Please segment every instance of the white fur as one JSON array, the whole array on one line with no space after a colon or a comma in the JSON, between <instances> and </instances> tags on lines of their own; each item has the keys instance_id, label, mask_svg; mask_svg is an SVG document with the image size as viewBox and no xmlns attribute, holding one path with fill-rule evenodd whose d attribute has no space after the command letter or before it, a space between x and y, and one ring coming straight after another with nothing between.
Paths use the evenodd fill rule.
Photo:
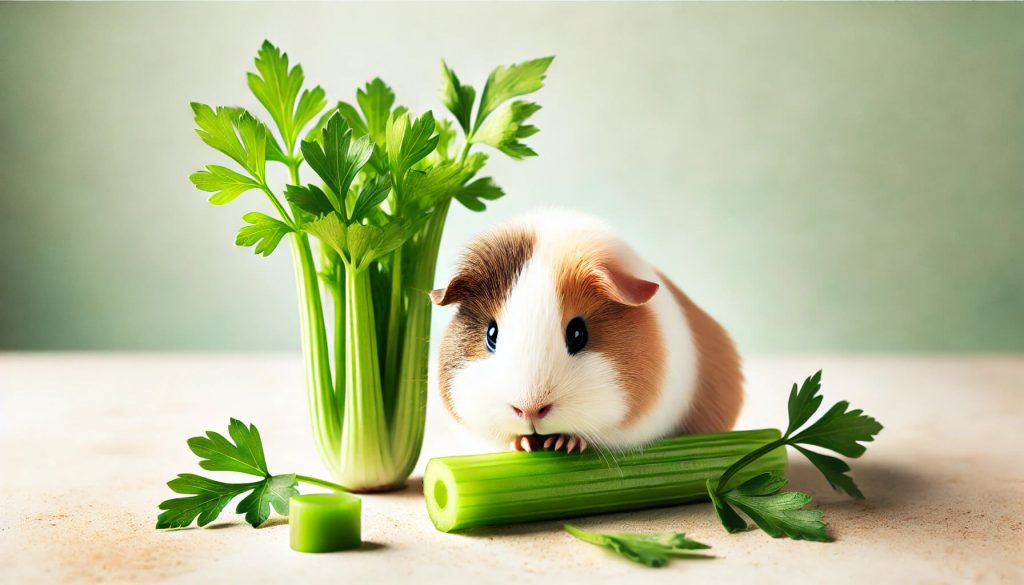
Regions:
<instances>
[{"instance_id":1,"label":"white fur","mask_svg":"<svg viewBox=\"0 0 1024 585\"><path fill-rule=\"evenodd\" d=\"M613 449L630 449L673 433L684 416L694 395L696 382L696 354L690 327L681 308L654 270L601 220L573 212L545 211L520 218L512 223L533 229L537 235L536 248L521 273L500 315L494 316L498 324L497 352L483 359L469 362L453 376L450 390L455 413L471 429L507 444L512 437L536 432L542 434L572 434ZM572 356L565 349L564 333L552 259L562 257L570 247L597 239L610 244L621 263L635 275L662 285L649 303L655 314L667 359L664 385L654 404L640 417L623 426L628 410L626 392L612 363L599 353L584 351ZM512 407L531 403L538 407L553 402L550 413L534 426L516 414Z\"/></svg>"}]
</instances>

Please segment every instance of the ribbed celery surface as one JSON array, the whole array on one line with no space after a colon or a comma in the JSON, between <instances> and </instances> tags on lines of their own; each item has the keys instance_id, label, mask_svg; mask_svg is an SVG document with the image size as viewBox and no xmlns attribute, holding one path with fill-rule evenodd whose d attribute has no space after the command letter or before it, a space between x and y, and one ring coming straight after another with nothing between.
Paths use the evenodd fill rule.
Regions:
<instances>
[{"instance_id":1,"label":"ribbed celery surface","mask_svg":"<svg viewBox=\"0 0 1024 585\"><path fill-rule=\"evenodd\" d=\"M438 530L446 532L474 527L594 514L676 504L707 499L706 480L716 478L740 457L780 437L779 430L765 429L678 437L659 441L636 453L614 455L607 453L515 452L436 458L429 461L424 475L424 491L429 515ZM735 485L759 473L786 470L787 456L784 448L779 448L743 469L729 484Z\"/></svg>"}]
</instances>

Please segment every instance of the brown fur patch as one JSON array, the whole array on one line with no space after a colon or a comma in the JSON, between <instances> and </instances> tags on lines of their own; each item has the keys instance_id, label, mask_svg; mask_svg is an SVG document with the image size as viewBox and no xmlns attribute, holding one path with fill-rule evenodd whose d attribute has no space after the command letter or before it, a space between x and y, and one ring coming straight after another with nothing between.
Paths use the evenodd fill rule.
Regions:
<instances>
[{"instance_id":1,"label":"brown fur patch","mask_svg":"<svg viewBox=\"0 0 1024 585\"><path fill-rule=\"evenodd\" d=\"M609 290L608 266L612 258L601 250L578 247L557 259L555 275L562 312L562 330L576 315L584 318L588 333L588 343L584 351L599 352L612 362L627 396L628 413L620 426L627 426L650 409L655 402L664 383L666 354L660 329L652 309L645 305L629 305L614 301L618 297Z\"/></svg>"},{"instance_id":2,"label":"brown fur patch","mask_svg":"<svg viewBox=\"0 0 1024 585\"><path fill-rule=\"evenodd\" d=\"M659 272L661 278L682 308L691 327L697 354L698 381L696 391L688 413L680 423L680 432L694 434L728 431L732 429L738 417L743 401L743 381L741 360L727 331L716 321L699 307L669 279Z\"/></svg>"},{"instance_id":3,"label":"brown fur patch","mask_svg":"<svg viewBox=\"0 0 1024 585\"><path fill-rule=\"evenodd\" d=\"M442 305L458 303L459 307L446 330L439 348L439 387L443 402L453 417L458 418L451 401L451 382L456 372L468 362L485 358L488 354L485 344L485 330L491 319L500 320L501 311L525 264L532 256L537 235L532 230L516 227L508 227L485 234L469 245L461 260L456 274L443 291L436 291L435 301Z\"/></svg>"}]
</instances>

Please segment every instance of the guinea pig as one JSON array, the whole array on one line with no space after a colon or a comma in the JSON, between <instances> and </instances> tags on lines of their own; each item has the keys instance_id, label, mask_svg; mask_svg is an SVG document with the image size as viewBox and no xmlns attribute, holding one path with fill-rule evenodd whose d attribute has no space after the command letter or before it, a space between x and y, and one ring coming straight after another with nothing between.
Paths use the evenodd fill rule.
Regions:
<instances>
[{"instance_id":1,"label":"guinea pig","mask_svg":"<svg viewBox=\"0 0 1024 585\"><path fill-rule=\"evenodd\" d=\"M443 403L459 424L517 450L559 449L584 451L590 444L611 451L630 451L660 438L681 434L727 431L735 424L743 399L741 361L726 329L700 308L667 277L646 262L603 221L576 212L545 210L515 219L486 231L470 243L447 286L429 293L435 305L458 305L439 346L438 383Z\"/></svg>"}]
</instances>

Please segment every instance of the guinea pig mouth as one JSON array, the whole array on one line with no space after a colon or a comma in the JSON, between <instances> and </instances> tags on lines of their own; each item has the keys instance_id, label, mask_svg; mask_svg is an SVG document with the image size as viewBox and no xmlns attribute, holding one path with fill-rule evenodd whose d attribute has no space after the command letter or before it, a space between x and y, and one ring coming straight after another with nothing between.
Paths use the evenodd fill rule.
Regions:
<instances>
[{"instance_id":1,"label":"guinea pig mouth","mask_svg":"<svg viewBox=\"0 0 1024 585\"><path fill-rule=\"evenodd\" d=\"M564 449L568 454L578 449L580 454L587 449L588 445L587 441L581 437L565 434L541 434L536 433L516 436L510 444L510 448L517 451L558 451Z\"/></svg>"}]
</instances>

